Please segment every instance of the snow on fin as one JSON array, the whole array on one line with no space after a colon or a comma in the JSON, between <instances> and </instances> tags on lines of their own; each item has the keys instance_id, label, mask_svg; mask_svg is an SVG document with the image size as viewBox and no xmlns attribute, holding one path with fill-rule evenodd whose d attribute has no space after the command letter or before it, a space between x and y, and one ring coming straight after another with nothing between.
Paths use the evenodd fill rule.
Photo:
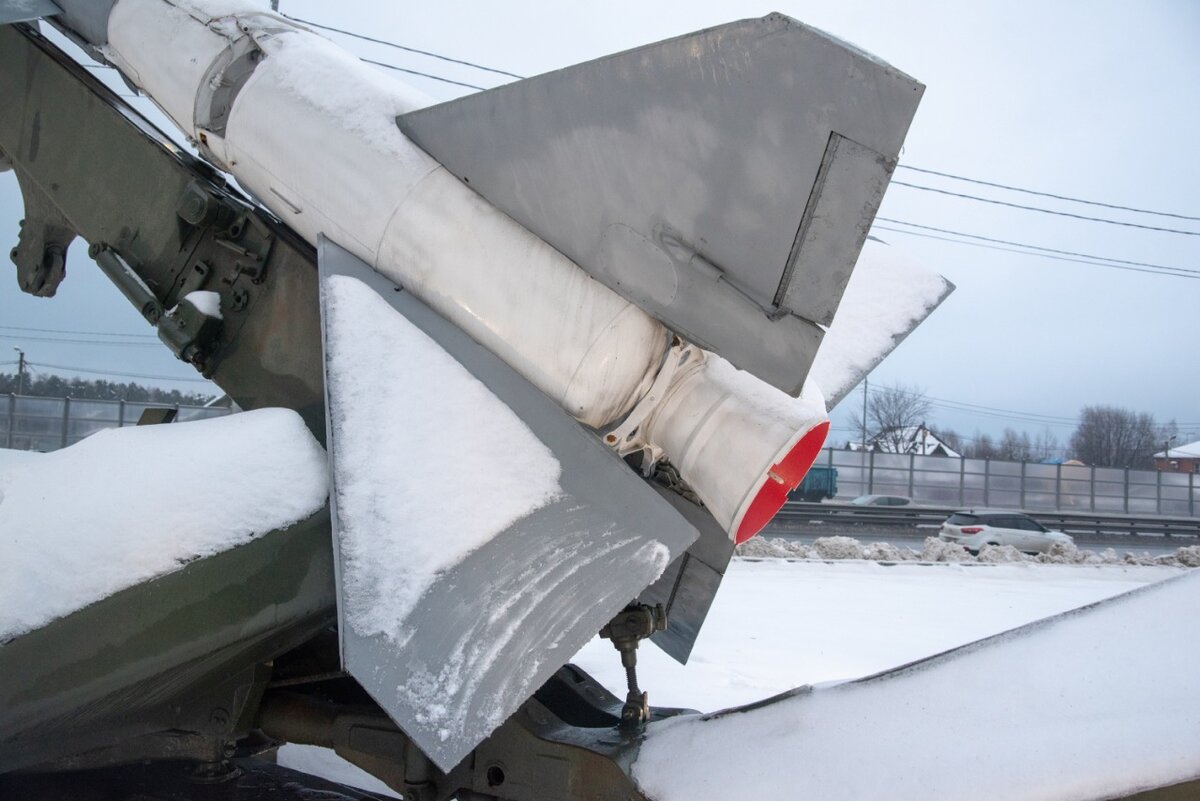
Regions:
<instances>
[{"instance_id":1,"label":"snow on fin","mask_svg":"<svg viewBox=\"0 0 1200 801\"><path fill-rule=\"evenodd\" d=\"M346 668L416 743L445 771L452 768L696 540L696 531L608 448L508 366L415 298L324 238L319 247L328 423L342 660Z\"/></svg>"}]
</instances>

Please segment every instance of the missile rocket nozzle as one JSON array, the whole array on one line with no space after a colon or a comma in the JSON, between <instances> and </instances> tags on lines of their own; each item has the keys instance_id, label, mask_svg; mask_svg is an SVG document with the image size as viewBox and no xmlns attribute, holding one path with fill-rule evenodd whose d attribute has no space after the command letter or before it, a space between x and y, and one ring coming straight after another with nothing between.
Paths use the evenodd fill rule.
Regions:
<instances>
[{"instance_id":1,"label":"missile rocket nozzle","mask_svg":"<svg viewBox=\"0 0 1200 801\"><path fill-rule=\"evenodd\" d=\"M830 423L826 419L799 435L798 440L789 444L781 450L782 458L775 462L764 477L762 485L746 507L734 538L737 545L745 542L760 532L782 507L788 498L788 494L799 485L817 458L828 434Z\"/></svg>"}]
</instances>

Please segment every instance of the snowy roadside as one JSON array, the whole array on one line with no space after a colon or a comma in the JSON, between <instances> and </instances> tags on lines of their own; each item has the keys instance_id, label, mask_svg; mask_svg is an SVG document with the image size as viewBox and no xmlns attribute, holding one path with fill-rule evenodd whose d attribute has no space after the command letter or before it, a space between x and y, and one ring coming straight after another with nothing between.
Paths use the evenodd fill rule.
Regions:
<instances>
[{"instance_id":1,"label":"snowy roadside","mask_svg":"<svg viewBox=\"0 0 1200 801\"><path fill-rule=\"evenodd\" d=\"M921 550L880 542L863 543L849 536L820 537L810 544L761 536L752 539L738 547L736 554L743 558L766 558L834 560L865 560L888 563L901 562L978 564L1029 563L1034 564L1162 566L1191 568L1200 567L1200 545L1179 547L1174 553L1156 556L1143 553L1119 552L1110 547L1097 552L1072 546L1053 545L1049 553L1033 555L1023 553L1011 546L984 546L976 556L959 544L942 541L936 537L926 537Z\"/></svg>"}]
</instances>

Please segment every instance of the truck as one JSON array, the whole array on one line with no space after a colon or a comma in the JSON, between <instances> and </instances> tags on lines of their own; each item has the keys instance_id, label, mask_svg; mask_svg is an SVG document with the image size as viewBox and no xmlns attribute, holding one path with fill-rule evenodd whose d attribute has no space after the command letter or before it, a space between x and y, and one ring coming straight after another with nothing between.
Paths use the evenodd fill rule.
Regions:
<instances>
[{"instance_id":1,"label":"truck","mask_svg":"<svg viewBox=\"0 0 1200 801\"><path fill-rule=\"evenodd\" d=\"M813 466L809 470L800 485L790 493L789 499L795 501L819 502L827 498L834 498L838 491L838 469L831 466Z\"/></svg>"}]
</instances>

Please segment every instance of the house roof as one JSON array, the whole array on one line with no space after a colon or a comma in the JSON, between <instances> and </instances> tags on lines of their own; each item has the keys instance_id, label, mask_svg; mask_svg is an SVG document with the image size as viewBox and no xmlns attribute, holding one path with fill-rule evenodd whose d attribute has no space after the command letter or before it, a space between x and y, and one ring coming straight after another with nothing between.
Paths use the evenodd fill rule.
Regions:
<instances>
[{"instance_id":1,"label":"house roof","mask_svg":"<svg viewBox=\"0 0 1200 801\"><path fill-rule=\"evenodd\" d=\"M1200 441L1190 443L1177 446L1169 447L1169 454L1170 458L1200 458ZM1168 451L1161 451L1154 454L1154 458L1168 458Z\"/></svg>"},{"instance_id":2,"label":"house roof","mask_svg":"<svg viewBox=\"0 0 1200 801\"><path fill-rule=\"evenodd\" d=\"M885 431L872 439L871 444L880 452L891 451L894 443L897 439L905 444L900 449L891 452L912 453L919 455L936 455L940 453L950 457L960 458L961 455L948 446L926 427L920 425Z\"/></svg>"}]
</instances>

